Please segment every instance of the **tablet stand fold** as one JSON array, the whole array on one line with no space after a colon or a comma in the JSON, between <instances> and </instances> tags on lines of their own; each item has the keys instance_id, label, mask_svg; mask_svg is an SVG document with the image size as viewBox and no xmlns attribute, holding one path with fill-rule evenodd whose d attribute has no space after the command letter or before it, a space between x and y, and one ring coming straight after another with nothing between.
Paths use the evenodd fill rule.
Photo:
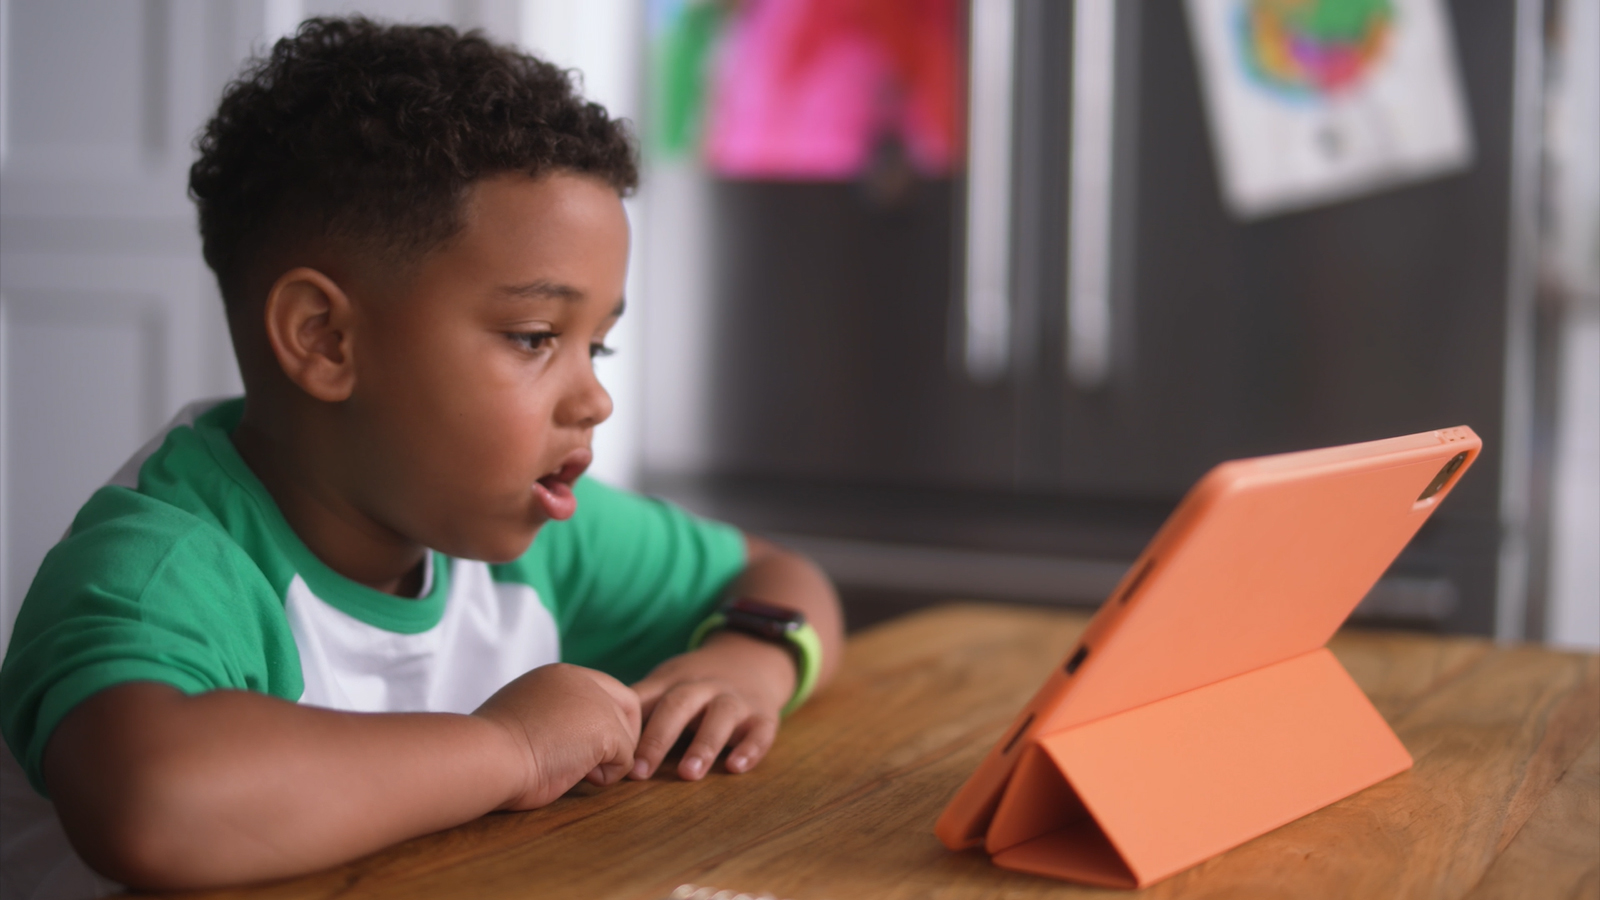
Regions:
<instances>
[{"instance_id":1,"label":"tablet stand fold","mask_svg":"<svg viewBox=\"0 0 1600 900\"><path fill-rule=\"evenodd\" d=\"M1024 751L989 826L985 842L995 864L1007 868L1110 887L1142 888L1411 767L1411 757L1363 693L1328 650L1321 649L1101 719L1036 737Z\"/></svg>"}]
</instances>

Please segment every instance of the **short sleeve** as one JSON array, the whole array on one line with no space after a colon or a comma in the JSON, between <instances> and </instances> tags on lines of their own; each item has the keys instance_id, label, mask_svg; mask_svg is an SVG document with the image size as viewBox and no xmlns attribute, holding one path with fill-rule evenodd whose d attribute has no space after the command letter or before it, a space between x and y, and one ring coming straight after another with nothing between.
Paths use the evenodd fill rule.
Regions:
<instances>
[{"instance_id":1,"label":"short sleeve","mask_svg":"<svg viewBox=\"0 0 1600 900\"><path fill-rule=\"evenodd\" d=\"M23 602L0 673L0 731L37 791L45 793L39 769L44 746L63 716L89 696L112 685L134 681L161 681L189 694L224 688L252 690L296 699L301 691L298 656L274 590L246 554L219 529L128 490L110 486L97 493L83 511L99 521L75 532L48 553Z\"/></svg>"},{"instance_id":2,"label":"short sleeve","mask_svg":"<svg viewBox=\"0 0 1600 900\"><path fill-rule=\"evenodd\" d=\"M574 485L579 509L569 521L546 523L522 559L494 569L497 580L515 580L532 585L550 607L560 628L563 660L605 671L624 681L638 680L664 659L684 651L693 629L714 609L730 582L743 571L747 553L742 533L732 526L699 518L667 502L616 489L586 477Z\"/></svg>"}]
</instances>

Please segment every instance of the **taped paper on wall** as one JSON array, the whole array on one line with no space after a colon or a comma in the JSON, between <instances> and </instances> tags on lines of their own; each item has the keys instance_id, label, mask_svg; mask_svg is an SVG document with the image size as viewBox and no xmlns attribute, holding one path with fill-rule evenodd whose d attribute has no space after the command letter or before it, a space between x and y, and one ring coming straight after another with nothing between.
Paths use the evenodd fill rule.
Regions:
<instances>
[{"instance_id":1,"label":"taped paper on wall","mask_svg":"<svg viewBox=\"0 0 1600 900\"><path fill-rule=\"evenodd\" d=\"M1446 9L1440 0L1187 0L1190 28L1200 72L1223 199L1235 216L1248 220L1346 198L1463 169L1472 161L1472 143Z\"/></svg>"}]
</instances>

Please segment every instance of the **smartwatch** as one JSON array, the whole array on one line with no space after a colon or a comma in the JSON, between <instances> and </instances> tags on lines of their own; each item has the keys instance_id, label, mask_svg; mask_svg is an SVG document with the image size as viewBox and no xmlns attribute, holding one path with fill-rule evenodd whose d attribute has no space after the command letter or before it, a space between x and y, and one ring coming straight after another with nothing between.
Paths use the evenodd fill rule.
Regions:
<instances>
[{"instance_id":1,"label":"smartwatch","mask_svg":"<svg viewBox=\"0 0 1600 900\"><path fill-rule=\"evenodd\" d=\"M725 604L700 624L690 636L689 649L697 649L712 632L722 629L734 631L766 641L786 646L791 652L797 665L797 683L792 697L779 713L786 716L803 704L814 690L822 661L822 649L819 637L801 612L749 598L737 598Z\"/></svg>"}]
</instances>

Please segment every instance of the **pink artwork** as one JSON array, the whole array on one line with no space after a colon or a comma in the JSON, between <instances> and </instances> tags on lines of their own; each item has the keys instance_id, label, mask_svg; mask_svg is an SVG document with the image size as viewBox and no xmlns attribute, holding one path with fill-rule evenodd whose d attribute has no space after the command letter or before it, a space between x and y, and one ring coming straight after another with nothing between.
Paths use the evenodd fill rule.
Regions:
<instances>
[{"instance_id":1,"label":"pink artwork","mask_svg":"<svg viewBox=\"0 0 1600 900\"><path fill-rule=\"evenodd\" d=\"M704 152L710 169L725 177L841 181L858 175L885 141L897 141L914 170L933 178L951 173L957 153L956 0L744 0L733 13L712 68Z\"/></svg>"}]
</instances>

